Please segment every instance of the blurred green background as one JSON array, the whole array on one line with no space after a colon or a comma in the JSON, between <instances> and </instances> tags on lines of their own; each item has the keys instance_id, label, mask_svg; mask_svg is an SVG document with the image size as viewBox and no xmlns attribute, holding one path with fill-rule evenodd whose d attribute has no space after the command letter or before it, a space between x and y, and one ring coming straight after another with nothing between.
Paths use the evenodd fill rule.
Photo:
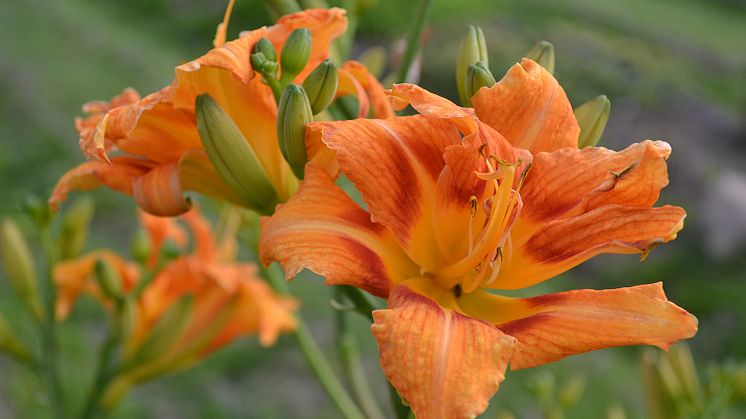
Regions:
<instances>
[{"instance_id":1,"label":"blurred green background","mask_svg":"<svg viewBox=\"0 0 746 419\"><path fill-rule=\"evenodd\" d=\"M430 90L455 99L454 66L457 44L470 23L483 27L490 52L490 66L497 79L539 39L554 42L557 60L555 74L575 106L601 93L612 99L612 115L601 145L617 150L644 138L667 140L674 150L669 162L671 182L660 201L684 206L688 211L687 226L676 241L655 250L644 264L634 256L603 256L527 292L533 294L577 288L611 288L663 280L669 298L698 317L701 330L690 342L702 378L713 364L746 359L746 3L742 0L528 0L517 2L485 0L437 0L426 35L420 84ZM0 14L0 215L18 215L21 199L30 192L46 197L62 172L82 161L72 121L85 101L110 98L129 85L146 94L169 83L175 66L209 50L216 25L222 18L225 2L201 0L60 1L27 0L3 4ZM326 418L338 415L308 369L291 339L284 336L273 350L260 349L255 339L247 339L218 352L197 368L138 388L114 414L125 418ZM580 376L586 391L570 409L567 417L604 418L611 407L622 406L629 418L646 417L639 365L640 348L615 348L567 359L537 370L510 372L485 417L495 417L505 409L522 418L541 417L535 388L553 380L562 383ZM91 378L95 345L103 336L101 313L94 303L85 301L61 330L64 351L63 377L72 404L79 403ZM390 47L408 31L419 1L369 0L369 10L361 18L354 56L373 46ZM37 378L0 356L0 418L44 417L44 396ZM135 222L133 201L110 191L96 191L97 212L90 247L106 246L125 251ZM334 319L327 308L330 294L319 279L303 279L290 285L304 300L303 310L329 355L334 358ZM228 34L272 23L261 1L238 0ZM387 403L385 383L377 363L377 353L364 319L356 319L366 352L366 367L383 403ZM5 281L0 282L0 308L10 319L22 311ZM727 417L745 417L746 408L736 406Z\"/></svg>"}]
</instances>

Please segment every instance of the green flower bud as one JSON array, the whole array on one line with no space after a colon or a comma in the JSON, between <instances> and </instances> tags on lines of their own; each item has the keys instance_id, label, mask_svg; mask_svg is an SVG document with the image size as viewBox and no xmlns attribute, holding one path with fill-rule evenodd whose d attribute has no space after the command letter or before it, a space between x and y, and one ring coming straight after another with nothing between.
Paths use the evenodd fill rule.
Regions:
<instances>
[{"instance_id":1,"label":"green flower bud","mask_svg":"<svg viewBox=\"0 0 746 419\"><path fill-rule=\"evenodd\" d=\"M2 261L7 276L11 284L34 318L40 320L44 317L44 312L37 286L37 275L29 247L18 226L11 219L4 219L0 225L0 241Z\"/></svg>"},{"instance_id":2,"label":"green flower bud","mask_svg":"<svg viewBox=\"0 0 746 419\"><path fill-rule=\"evenodd\" d=\"M106 297L113 300L119 300L122 296L121 280L118 274L106 260L102 259L98 259L95 264L95 276L100 289L104 295Z\"/></svg>"},{"instance_id":3,"label":"green flower bud","mask_svg":"<svg viewBox=\"0 0 746 419\"><path fill-rule=\"evenodd\" d=\"M252 54L261 53L266 60L272 62L277 62L277 56L276 51L272 43L268 39L263 37L253 46Z\"/></svg>"},{"instance_id":4,"label":"green flower bud","mask_svg":"<svg viewBox=\"0 0 746 419\"><path fill-rule=\"evenodd\" d=\"M317 114L324 110L332 101L336 93L338 85L338 76L336 67L331 61L327 59L317 66L308 76L303 83L303 87L306 92L311 108L313 115Z\"/></svg>"},{"instance_id":5,"label":"green flower bud","mask_svg":"<svg viewBox=\"0 0 746 419\"><path fill-rule=\"evenodd\" d=\"M492 87L496 82L495 78L485 64L480 61L475 64L469 65L466 80L464 84L467 90L467 100L465 103L466 106L471 106L471 98L481 87Z\"/></svg>"},{"instance_id":6,"label":"green flower bud","mask_svg":"<svg viewBox=\"0 0 746 419\"><path fill-rule=\"evenodd\" d=\"M554 74L555 64L555 57L553 44L547 41L540 41L531 48L527 54L526 52L525 58L531 59L539 64L546 69L549 73Z\"/></svg>"},{"instance_id":7,"label":"green flower bud","mask_svg":"<svg viewBox=\"0 0 746 419\"><path fill-rule=\"evenodd\" d=\"M66 210L62 219L62 229L60 237L60 258L65 259L74 258L80 254L85 244L87 238L88 230L94 211L94 205L93 201L90 197L86 196L77 200Z\"/></svg>"},{"instance_id":8,"label":"green flower bud","mask_svg":"<svg viewBox=\"0 0 746 419\"><path fill-rule=\"evenodd\" d=\"M307 162L307 157L305 145L305 124L313 120L312 112L308 97L303 87L291 83L283 91L278 110L277 125L277 132L280 148L286 160L297 177L303 180L305 162Z\"/></svg>"},{"instance_id":9,"label":"green flower bud","mask_svg":"<svg viewBox=\"0 0 746 419\"><path fill-rule=\"evenodd\" d=\"M468 32L461 42L459 49L458 58L456 66L456 73L457 87L461 103L469 107L470 103L470 97L469 92L465 83L468 73L469 66L481 61L486 66L490 65L484 35L480 27L474 26L470 26Z\"/></svg>"},{"instance_id":10,"label":"green flower bud","mask_svg":"<svg viewBox=\"0 0 746 419\"><path fill-rule=\"evenodd\" d=\"M150 256L151 248L151 244L148 235L145 230L141 229L137 229L131 243L130 247L132 256L135 261L143 265L147 262Z\"/></svg>"},{"instance_id":11,"label":"green flower bud","mask_svg":"<svg viewBox=\"0 0 746 419\"><path fill-rule=\"evenodd\" d=\"M255 153L239 129L224 110L207 94L202 94L196 98L196 120L201 139L210 160L220 177L242 202L245 207L252 209L263 214L271 214L279 200L277 193L265 174L264 170Z\"/></svg>"},{"instance_id":12,"label":"green flower bud","mask_svg":"<svg viewBox=\"0 0 746 419\"><path fill-rule=\"evenodd\" d=\"M133 298L122 298L119 303L114 319L115 334L119 336L121 341L126 340L129 336L134 328L137 317L137 301Z\"/></svg>"},{"instance_id":13,"label":"green flower bud","mask_svg":"<svg viewBox=\"0 0 746 419\"><path fill-rule=\"evenodd\" d=\"M131 358L126 361L122 369L125 370L153 361L162 356L167 354L187 330L194 311L194 297L191 295L186 295L173 304L162 316L158 322L153 328L146 339Z\"/></svg>"},{"instance_id":14,"label":"green flower bud","mask_svg":"<svg viewBox=\"0 0 746 419\"><path fill-rule=\"evenodd\" d=\"M609 117L611 105L609 100L605 95L601 95L574 109L574 113L580 127L580 133L578 143L578 148L591 147L595 147L598 143L605 129Z\"/></svg>"},{"instance_id":15,"label":"green flower bud","mask_svg":"<svg viewBox=\"0 0 746 419\"><path fill-rule=\"evenodd\" d=\"M253 69L264 76L266 78L276 78L278 66L277 62L273 61L267 60L263 53L253 53L250 58L251 64Z\"/></svg>"},{"instance_id":16,"label":"green flower bud","mask_svg":"<svg viewBox=\"0 0 746 419\"><path fill-rule=\"evenodd\" d=\"M0 313L0 351L4 351L22 360L27 360L31 358L31 355L26 347L18 338L16 332L11 329L2 313Z\"/></svg>"},{"instance_id":17,"label":"green flower bud","mask_svg":"<svg viewBox=\"0 0 746 419\"><path fill-rule=\"evenodd\" d=\"M300 28L293 31L287 39L284 46L280 57L281 67L281 84L285 84L289 83L304 69L308 62L311 53L312 41L311 35L309 30L304 28Z\"/></svg>"}]
</instances>

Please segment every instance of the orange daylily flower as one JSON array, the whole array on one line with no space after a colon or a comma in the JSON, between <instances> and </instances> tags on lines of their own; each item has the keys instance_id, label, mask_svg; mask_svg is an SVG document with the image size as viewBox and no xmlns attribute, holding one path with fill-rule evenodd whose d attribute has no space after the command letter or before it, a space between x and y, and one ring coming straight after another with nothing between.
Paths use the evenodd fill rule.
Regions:
<instances>
[{"instance_id":1,"label":"orange daylily flower","mask_svg":"<svg viewBox=\"0 0 746 419\"><path fill-rule=\"evenodd\" d=\"M276 136L277 106L271 90L251 67L249 58L254 44L264 37L270 40L279 54L288 36L294 29L307 28L313 37L312 50L307 66L294 80L299 84L320 63L328 57L331 42L345 31L347 23L344 10L336 8L307 10L280 18L275 25L241 33L238 39L226 43L226 30L232 4L231 0L223 22L219 25L212 50L200 58L176 67L174 83L142 98L134 89L126 89L108 103L97 101L84 105L83 110L89 116L76 120L81 150L91 160L70 170L60 178L48 202L55 208L72 190L88 190L102 185L133 196L142 209L154 215L178 215L188 210L191 202L183 196L185 191L192 191L240 204L240 200L219 177L203 148L195 121L195 98L206 92L229 114L249 143L281 202L287 200L297 187L297 180L282 156ZM362 113L372 106L374 116L387 117L394 115L391 107L384 99L383 88L360 63L348 62L340 70L340 88L338 95L357 95Z\"/></svg>"},{"instance_id":2,"label":"orange daylily flower","mask_svg":"<svg viewBox=\"0 0 746 419\"><path fill-rule=\"evenodd\" d=\"M271 217L262 218L261 262L279 261L290 278L306 268L326 277L328 284L350 284L388 300L388 309L375 311L372 330L379 345L382 370L419 418L473 417L483 412L502 381L508 362L513 370L541 365L571 355L612 346L646 344L665 348L696 333L696 318L666 299L661 283L609 290L579 290L518 299L489 291L524 288L548 279L602 253L646 253L656 245L674 239L683 225L684 209L673 206L652 207L667 182L666 163L671 147L661 141L644 141L617 152L602 148L577 149L578 128L568 99L555 79L533 61L525 60L511 68L499 84L480 90L473 100L475 109L463 108L414 85L395 85L389 93L396 108L412 105L420 115L387 119L311 123L307 128L308 143L320 141L336 153L336 165L359 190L368 210L361 208L335 184L336 170L309 163L299 191Z\"/></svg>"},{"instance_id":3,"label":"orange daylily flower","mask_svg":"<svg viewBox=\"0 0 746 419\"><path fill-rule=\"evenodd\" d=\"M159 348L159 355L129 372L128 378L133 384L165 372L188 367L213 351L241 336L258 334L261 345L268 346L274 343L280 333L292 330L295 326L294 311L297 305L295 300L275 295L266 283L257 276L257 267L253 263L235 263L235 232L228 231L220 242L216 239L210 226L195 208L180 217L188 226L195 247L191 253L172 260L156 273L135 301L136 311L133 327L124 344L125 362L136 354L171 307L184 296L192 296L194 303L185 328L167 348ZM107 308L111 306L93 278L96 260L102 259L109 263L119 275L125 296L130 293L144 277L136 265L109 251L95 251L80 258L58 264L54 271L54 279L59 289L57 312L59 320L66 317L79 294L86 292L102 300ZM185 249L187 233L174 219L152 216L143 212L140 216L141 223L150 236L152 253L158 255L160 246L167 237Z\"/></svg>"}]
</instances>

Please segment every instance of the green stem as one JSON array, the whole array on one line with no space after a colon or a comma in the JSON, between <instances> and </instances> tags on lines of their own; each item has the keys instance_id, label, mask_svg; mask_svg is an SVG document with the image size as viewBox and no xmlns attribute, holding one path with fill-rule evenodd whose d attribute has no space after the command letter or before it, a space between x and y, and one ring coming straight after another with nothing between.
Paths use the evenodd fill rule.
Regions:
<instances>
[{"instance_id":1,"label":"green stem","mask_svg":"<svg viewBox=\"0 0 746 419\"><path fill-rule=\"evenodd\" d=\"M298 344L314 372L334 403L343 415L349 419L364 419L365 417L353 400L331 367L300 314L295 315L297 325L294 335ZM264 271L272 287L280 294L289 295L290 291L278 266L274 265Z\"/></svg>"},{"instance_id":2,"label":"green stem","mask_svg":"<svg viewBox=\"0 0 746 419\"><path fill-rule=\"evenodd\" d=\"M397 82L401 83L405 82L411 65L419 48L421 35L424 25L428 18L432 10L434 4L434 0L421 0L421 5L414 24L411 29L410 33L408 35L406 48L397 77Z\"/></svg>"},{"instance_id":3,"label":"green stem","mask_svg":"<svg viewBox=\"0 0 746 419\"><path fill-rule=\"evenodd\" d=\"M337 287L340 293L348 298L355 305L356 311L363 315L372 323L373 319L372 313L376 308L364 294L360 289L350 286L342 285Z\"/></svg>"},{"instance_id":4,"label":"green stem","mask_svg":"<svg viewBox=\"0 0 746 419\"><path fill-rule=\"evenodd\" d=\"M98 361L96 375L85 406L82 414L79 418L84 419L88 419L94 417L99 411L102 391L108 384L111 378L111 373L110 364L116 348L119 342L119 338L111 329L101 349Z\"/></svg>"},{"instance_id":5,"label":"green stem","mask_svg":"<svg viewBox=\"0 0 746 419\"><path fill-rule=\"evenodd\" d=\"M40 327L42 354L43 377L46 384L53 418L61 418L65 417L62 392L57 371L57 353L55 312L56 290L53 280L52 274L56 261L56 250L51 238L49 227L45 225L41 231L41 242L46 261L46 270L45 279L41 285L45 309L45 315Z\"/></svg>"},{"instance_id":6,"label":"green stem","mask_svg":"<svg viewBox=\"0 0 746 419\"><path fill-rule=\"evenodd\" d=\"M370 419L382 419L386 417L382 412L370 387L364 370L360 360L360 350L356 335L352 328L351 320L345 312L337 311L338 339L338 345L341 359L351 383L355 395L363 410ZM346 293L341 287L335 287L335 293L339 298Z\"/></svg>"}]
</instances>

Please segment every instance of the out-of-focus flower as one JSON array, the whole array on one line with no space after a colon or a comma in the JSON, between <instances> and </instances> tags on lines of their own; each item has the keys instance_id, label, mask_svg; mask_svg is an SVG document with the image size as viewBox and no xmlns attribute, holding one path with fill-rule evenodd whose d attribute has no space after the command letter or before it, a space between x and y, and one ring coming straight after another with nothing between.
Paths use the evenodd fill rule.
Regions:
<instances>
[{"instance_id":1,"label":"out-of-focus flower","mask_svg":"<svg viewBox=\"0 0 746 419\"><path fill-rule=\"evenodd\" d=\"M349 284L388 300L388 309L375 311L372 329L379 346L381 363L386 376L411 406L417 418L471 417L482 413L501 382L508 362L513 370L541 365L571 355L612 346L646 344L667 348L673 342L693 336L697 328L696 318L667 300L660 283L609 290L578 290L527 298L515 298L494 294L489 291L525 288L549 279L601 253L646 254L652 247L673 239L683 225L684 209L672 206L652 207L667 179L665 160L671 151L667 143L647 140L619 152L593 147L578 149L578 126L566 95L551 74L530 59L512 67L498 84L479 90L472 99L475 109L463 108L413 85L395 85L390 93L396 109L411 104L421 115L383 120L363 120L309 123L308 138L316 138L335 152L338 167L360 192L368 210L362 209L335 184L336 171L330 166L306 165L306 176L297 194L262 221L260 249L263 263L279 260L290 278L306 268L326 277L328 284Z\"/></svg>"},{"instance_id":2,"label":"out-of-focus flower","mask_svg":"<svg viewBox=\"0 0 746 419\"><path fill-rule=\"evenodd\" d=\"M155 271L137 296L132 293L148 275L142 274L137 266L108 251L95 251L78 259L58 264L54 271L54 278L59 290L57 313L59 319L65 319L76 299L82 293L88 293L102 300L108 308L132 300L135 308L124 342L122 367L112 387L109 402L120 396L131 386L165 373L189 367L213 351L241 336L258 334L260 343L265 346L272 345L280 333L291 330L296 326L293 311L296 307L295 300L275 295L266 283L257 276L257 268L255 264L235 262L235 232L227 232L220 241L216 239L209 224L194 208L181 217L188 227L193 239L193 251L168 262L163 268ZM150 238L152 251L155 255L167 239L186 247L186 232L174 219L153 216L143 212L140 216L142 224ZM110 293L103 293L94 277L101 260L111 267L109 276L118 278L122 284L111 289L121 290L122 301L112 301Z\"/></svg>"},{"instance_id":3,"label":"out-of-focus flower","mask_svg":"<svg viewBox=\"0 0 746 419\"><path fill-rule=\"evenodd\" d=\"M255 202L244 200L224 182L214 168L214 158L205 152L195 122L195 98L206 93L225 111L238 128L258 159L264 175L274 189L280 202L287 200L297 187L297 180L281 154L276 135L277 106L271 88L262 81L262 76L252 69L250 61L253 46L263 37L270 41L276 51L280 51L288 37L295 29L306 28L312 37L312 44L306 65L293 80L300 84L309 73L327 58L331 42L344 32L347 23L344 10L334 8L309 10L281 17L275 25L243 33L236 40L225 42L229 11L218 29L214 48L202 57L177 67L174 83L143 98L134 89L127 89L109 102L90 102L82 108L89 115L76 121L82 152L92 160L68 171L58 182L49 201L53 208L73 190L86 190L104 185L120 192L134 196L139 206L149 213L157 215L176 215L188 210L190 204L183 191L191 190L268 213L266 207L256 208ZM355 94L365 112L372 101L377 116L385 117L393 114L390 106L380 106L383 88L358 69L359 64L353 63L340 69L340 95Z\"/></svg>"}]
</instances>

